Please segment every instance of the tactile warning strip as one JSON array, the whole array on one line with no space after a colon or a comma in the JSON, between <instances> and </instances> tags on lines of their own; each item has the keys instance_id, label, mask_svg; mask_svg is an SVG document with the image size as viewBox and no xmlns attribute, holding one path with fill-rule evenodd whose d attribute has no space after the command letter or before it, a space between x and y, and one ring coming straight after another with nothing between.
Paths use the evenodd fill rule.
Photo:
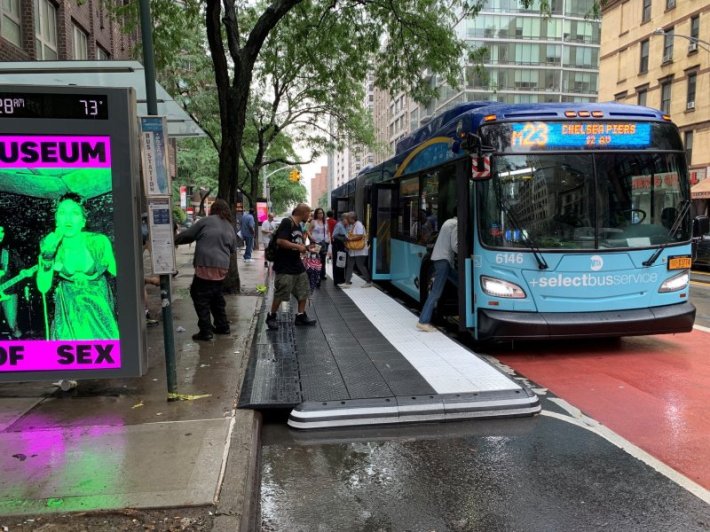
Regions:
<instances>
[{"instance_id":1,"label":"tactile warning strip","mask_svg":"<svg viewBox=\"0 0 710 532\"><path fill-rule=\"evenodd\" d=\"M281 311L278 316L279 330L268 332L265 323L267 308L270 301L265 297L257 322L255 336L248 365L240 394L238 407L243 408L258 408L262 409L275 408L290 408L302 402L298 363L293 327L293 316L291 310Z\"/></svg>"}]
</instances>

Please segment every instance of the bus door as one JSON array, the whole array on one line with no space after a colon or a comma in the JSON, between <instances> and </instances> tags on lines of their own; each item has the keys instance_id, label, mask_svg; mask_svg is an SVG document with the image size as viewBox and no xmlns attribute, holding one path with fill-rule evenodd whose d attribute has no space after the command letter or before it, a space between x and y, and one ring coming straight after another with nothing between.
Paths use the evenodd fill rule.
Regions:
<instances>
[{"instance_id":1,"label":"bus door","mask_svg":"<svg viewBox=\"0 0 710 532\"><path fill-rule=\"evenodd\" d=\"M373 184L371 191L371 201L372 207L370 224L372 240L371 248L372 268L372 280L391 280L391 243L392 231L396 227L397 185L389 184Z\"/></svg>"},{"instance_id":2,"label":"bus door","mask_svg":"<svg viewBox=\"0 0 710 532\"><path fill-rule=\"evenodd\" d=\"M456 195L459 200L457 204L458 232L458 246L457 263L459 287L458 296L458 327L461 331L475 327L475 313L473 295L474 272L473 247L474 228L476 221L474 204L475 199L474 190L475 182L471 180L472 164L469 157L456 166Z\"/></svg>"}]
</instances>

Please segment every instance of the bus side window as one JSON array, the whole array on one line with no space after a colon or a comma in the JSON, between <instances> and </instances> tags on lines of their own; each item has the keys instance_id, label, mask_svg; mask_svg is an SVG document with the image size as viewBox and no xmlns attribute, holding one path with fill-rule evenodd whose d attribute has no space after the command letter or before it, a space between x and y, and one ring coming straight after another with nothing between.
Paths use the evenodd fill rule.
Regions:
<instances>
[{"instance_id":1,"label":"bus side window","mask_svg":"<svg viewBox=\"0 0 710 532\"><path fill-rule=\"evenodd\" d=\"M420 217L421 228L419 234L419 242L426 245L435 233L437 233L440 226L438 217L440 197L439 190L439 174L437 173L428 174L423 177Z\"/></svg>"},{"instance_id":2,"label":"bus side window","mask_svg":"<svg viewBox=\"0 0 710 532\"><path fill-rule=\"evenodd\" d=\"M398 210L398 220L397 229L398 237L407 240L412 240L416 241L418 237L418 225L417 223L419 207L419 178L416 177L403 180L400 183ZM414 230L414 236L411 234Z\"/></svg>"},{"instance_id":3,"label":"bus side window","mask_svg":"<svg viewBox=\"0 0 710 532\"><path fill-rule=\"evenodd\" d=\"M439 207L437 215L439 228L448 219L456 214L457 199L456 194L456 167L452 165L443 168L438 171Z\"/></svg>"}]
</instances>

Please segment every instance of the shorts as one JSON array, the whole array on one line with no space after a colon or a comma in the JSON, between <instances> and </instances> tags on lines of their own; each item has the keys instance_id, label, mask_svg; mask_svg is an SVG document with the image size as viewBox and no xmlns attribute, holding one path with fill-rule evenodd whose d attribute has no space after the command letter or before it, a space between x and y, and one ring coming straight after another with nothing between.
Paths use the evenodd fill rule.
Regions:
<instances>
[{"instance_id":1,"label":"shorts","mask_svg":"<svg viewBox=\"0 0 710 532\"><path fill-rule=\"evenodd\" d=\"M275 276L275 284L274 299L280 301L289 301L291 294L299 301L306 300L310 293L310 287L307 274L305 272L298 274L293 274L277 273Z\"/></svg>"}]
</instances>

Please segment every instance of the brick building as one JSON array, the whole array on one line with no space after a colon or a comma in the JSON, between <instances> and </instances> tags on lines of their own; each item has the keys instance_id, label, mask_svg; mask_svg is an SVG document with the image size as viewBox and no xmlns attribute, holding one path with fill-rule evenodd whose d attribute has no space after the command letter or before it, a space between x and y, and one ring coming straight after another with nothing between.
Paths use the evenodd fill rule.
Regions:
<instances>
[{"instance_id":1,"label":"brick building","mask_svg":"<svg viewBox=\"0 0 710 532\"><path fill-rule=\"evenodd\" d=\"M322 166L319 172L315 174L311 181L311 206L315 209L318 205L319 201L323 195L328 192L328 166ZM326 204L330 204L329 200Z\"/></svg>"},{"instance_id":2,"label":"brick building","mask_svg":"<svg viewBox=\"0 0 710 532\"><path fill-rule=\"evenodd\" d=\"M600 101L613 100L625 103L644 105L659 109L671 116L674 123L679 127L686 151L692 186L691 197L697 201L696 213L710 213L710 184L700 184L710 176L710 62L710 1L644 0L609 0L602 9L602 33L600 63Z\"/></svg>"},{"instance_id":3,"label":"brick building","mask_svg":"<svg viewBox=\"0 0 710 532\"><path fill-rule=\"evenodd\" d=\"M0 61L71 60L104 60L131 59L138 38L136 33L126 34L122 31L122 24L113 13L110 6L116 0L85 0L80 4L75 0L1 0L0 5Z\"/></svg>"}]
</instances>

